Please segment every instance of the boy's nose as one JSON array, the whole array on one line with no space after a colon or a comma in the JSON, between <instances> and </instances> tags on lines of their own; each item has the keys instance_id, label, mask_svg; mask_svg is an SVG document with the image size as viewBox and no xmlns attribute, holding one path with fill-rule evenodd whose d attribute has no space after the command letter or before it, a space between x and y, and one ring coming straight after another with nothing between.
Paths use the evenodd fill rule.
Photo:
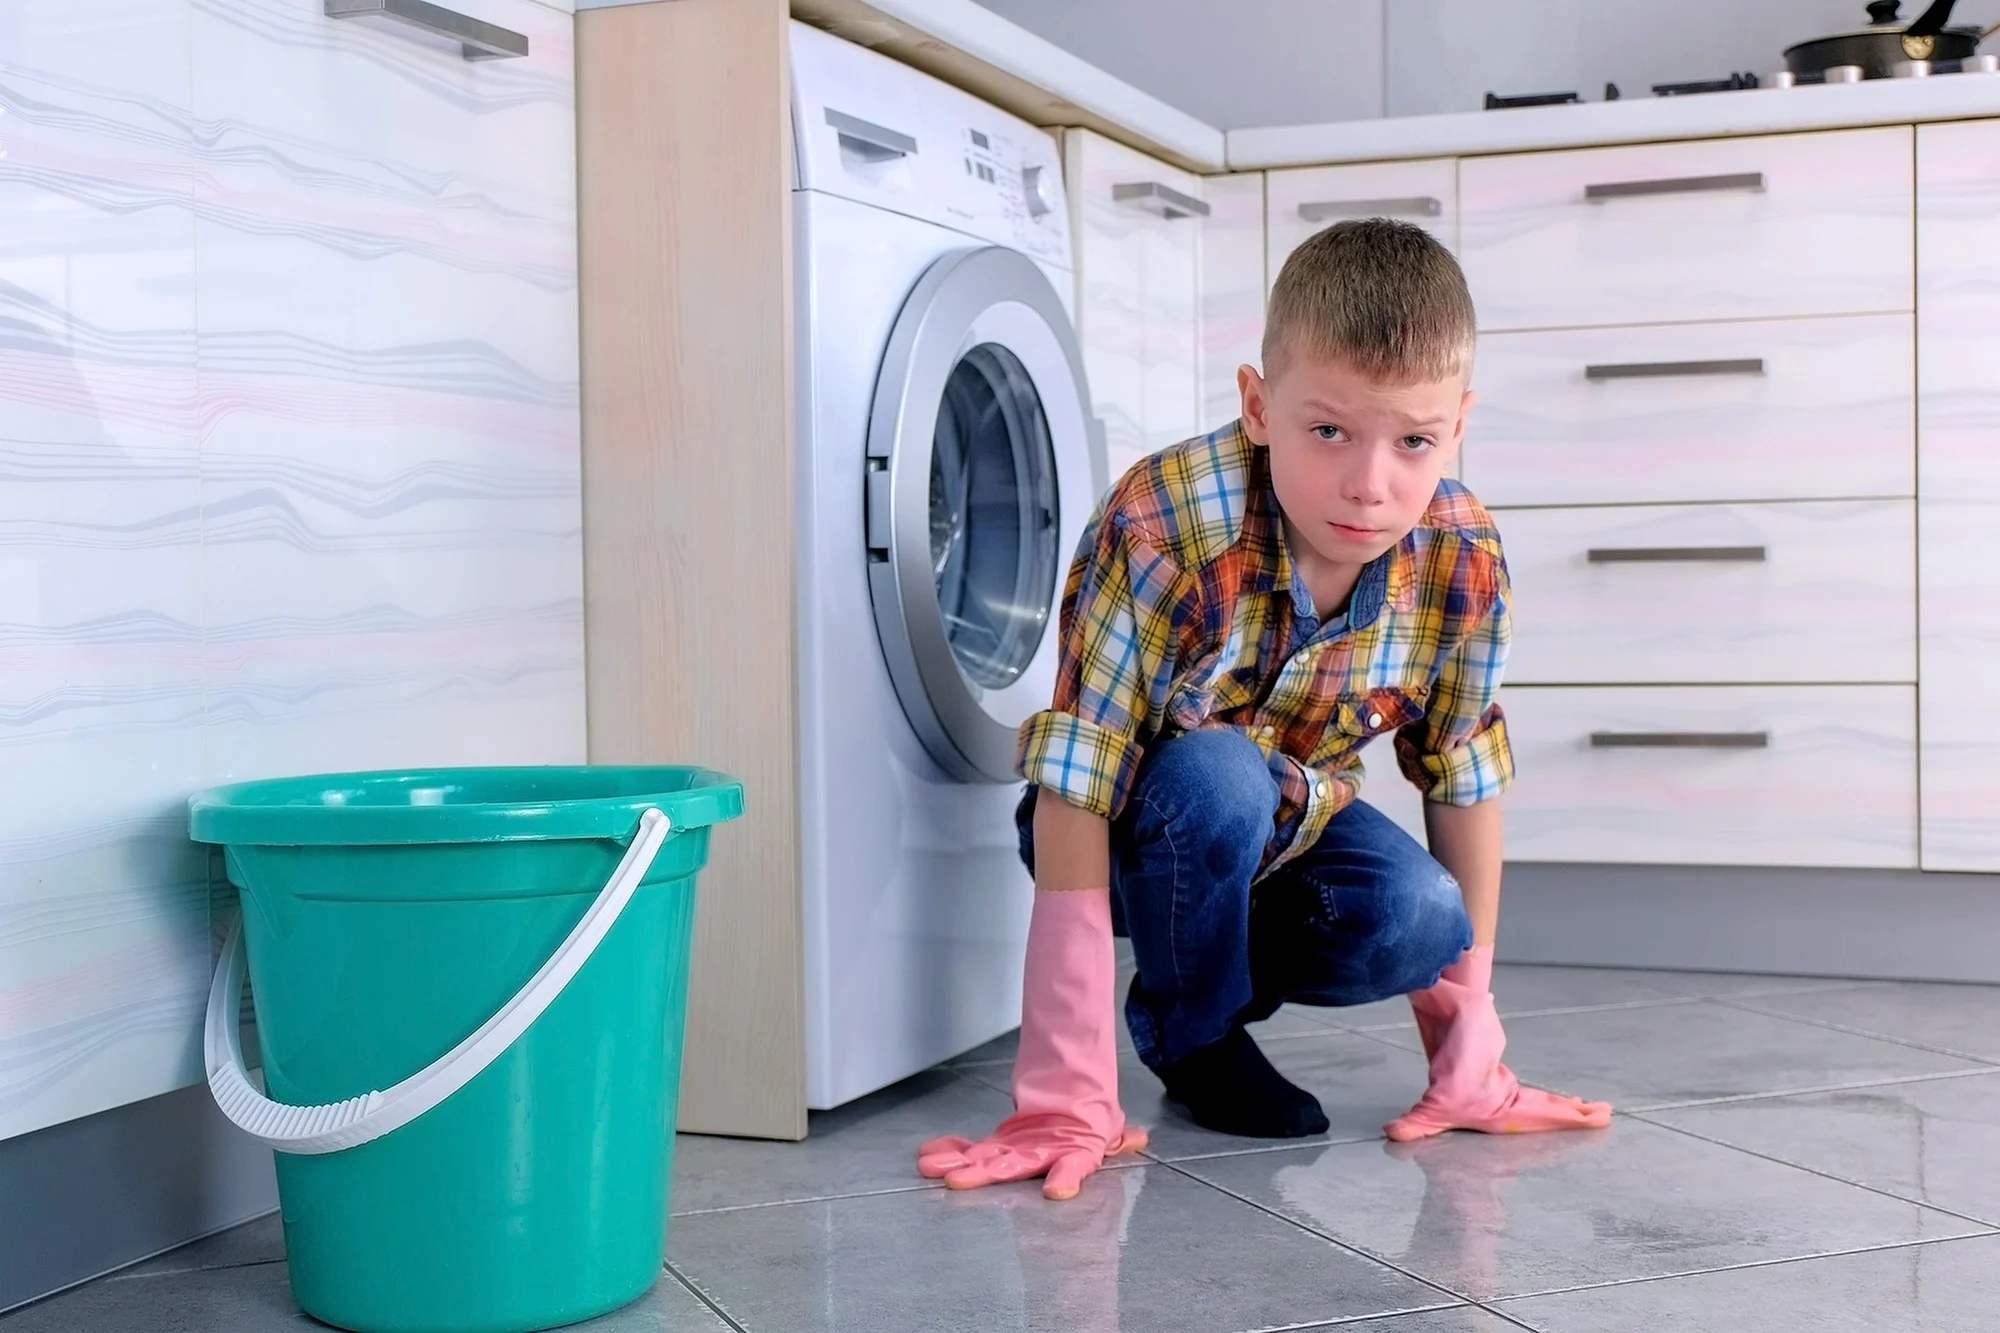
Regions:
<instances>
[{"instance_id":1,"label":"boy's nose","mask_svg":"<svg viewBox=\"0 0 2000 1333\"><path fill-rule=\"evenodd\" d=\"M1346 477L1344 498L1353 503L1371 505L1383 503L1388 497L1389 476L1388 461L1379 448L1370 447L1360 451Z\"/></svg>"}]
</instances>

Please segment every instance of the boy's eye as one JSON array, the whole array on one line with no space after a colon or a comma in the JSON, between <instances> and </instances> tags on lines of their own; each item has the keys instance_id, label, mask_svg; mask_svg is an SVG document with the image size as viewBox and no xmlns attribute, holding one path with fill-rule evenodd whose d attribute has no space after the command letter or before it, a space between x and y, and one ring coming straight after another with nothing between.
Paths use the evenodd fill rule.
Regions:
<instances>
[{"instance_id":1,"label":"boy's eye","mask_svg":"<svg viewBox=\"0 0 2000 1333\"><path fill-rule=\"evenodd\" d=\"M1332 441L1342 438L1343 433L1339 426L1322 424L1312 428L1314 434L1319 438L1326 441Z\"/></svg>"},{"instance_id":2,"label":"boy's eye","mask_svg":"<svg viewBox=\"0 0 2000 1333\"><path fill-rule=\"evenodd\" d=\"M1405 438L1403 442L1405 448L1413 452L1425 452L1434 446L1434 441L1428 436L1411 436Z\"/></svg>"}]
</instances>

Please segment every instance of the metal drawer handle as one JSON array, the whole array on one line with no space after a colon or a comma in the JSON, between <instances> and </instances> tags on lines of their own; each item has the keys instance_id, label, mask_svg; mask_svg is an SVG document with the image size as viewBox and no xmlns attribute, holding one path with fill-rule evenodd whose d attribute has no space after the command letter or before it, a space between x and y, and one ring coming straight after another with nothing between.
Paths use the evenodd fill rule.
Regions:
<instances>
[{"instance_id":1,"label":"metal drawer handle","mask_svg":"<svg viewBox=\"0 0 2000 1333\"><path fill-rule=\"evenodd\" d=\"M918 142L911 136L828 107L824 113L826 123L836 130L839 140L869 161L884 161L917 154Z\"/></svg>"},{"instance_id":2,"label":"metal drawer handle","mask_svg":"<svg viewBox=\"0 0 2000 1333\"><path fill-rule=\"evenodd\" d=\"M1208 217L1212 211L1209 204L1159 182L1114 184L1112 192L1114 202L1130 206L1169 220L1191 217Z\"/></svg>"},{"instance_id":3,"label":"metal drawer handle","mask_svg":"<svg viewBox=\"0 0 2000 1333\"><path fill-rule=\"evenodd\" d=\"M529 54L529 39L524 35L421 0L324 0L323 13L329 18L386 17L430 33L459 41L463 58L469 61L523 57Z\"/></svg>"},{"instance_id":4,"label":"metal drawer handle","mask_svg":"<svg viewBox=\"0 0 2000 1333\"><path fill-rule=\"evenodd\" d=\"M1440 216L1443 210L1442 200L1430 195L1373 199L1337 200L1300 203L1297 208L1298 215L1304 222L1315 223L1337 218L1364 216Z\"/></svg>"},{"instance_id":5,"label":"metal drawer handle","mask_svg":"<svg viewBox=\"0 0 2000 1333\"><path fill-rule=\"evenodd\" d=\"M1764 360L1760 358L1627 363L1595 364L1585 366L1586 379L1595 382L1628 379L1728 375L1762 376L1766 373Z\"/></svg>"},{"instance_id":6,"label":"metal drawer handle","mask_svg":"<svg viewBox=\"0 0 2000 1333\"><path fill-rule=\"evenodd\" d=\"M1615 732L1602 731L1590 733L1591 748L1641 748L1760 749L1769 747L1771 734L1767 731L1730 732Z\"/></svg>"},{"instance_id":7,"label":"metal drawer handle","mask_svg":"<svg viewBox=\"0 0 2000 1333\"><path fill-rule=\"evenodd\" d=\"M1762 192L1767 188L1764 173L1750 172L1703 176L1590 184L1585 187L1584 197L1587 202L1598 203L1611 199L1689 193L1738 190Z\"/></svg>"},{"instance_id":8,"label":"metal drawer handle","mask_svg":"<svg viewBox=\"0 0 2000 1333\"><path fill-rule=\"evenodd\" d=\"M1590 548L1587 553L1588 563L1749 562L1764 562L1767 558L1767 548L1761 545L1749 546L1703 546Z\"/></svg>"}]
</instances>

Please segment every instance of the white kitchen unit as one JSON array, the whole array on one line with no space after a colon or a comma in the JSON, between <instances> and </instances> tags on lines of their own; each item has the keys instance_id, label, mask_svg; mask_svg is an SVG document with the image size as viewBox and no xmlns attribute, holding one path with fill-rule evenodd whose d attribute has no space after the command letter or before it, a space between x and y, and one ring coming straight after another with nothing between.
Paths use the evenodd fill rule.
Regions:
<instances>
[{"instance_id":1,"label":"white kitchen unit","mask_svg":"<svg viewBox=\"0 0 2000 1333\"><path fill-rule=\"evenodd\" d=\"M1922 673L1919 691L1923 867L1939 871L2000 871L2000 766L1993 749L2000 732L2000 242L2000 119L1918 127L1916 188L1919 596Z\"/></svg>"},{"instance_id":2,"label":"white kitchen unit","mask_svg":"<svg viewBox=\"0 0 2000 1333\"><path fill-rule=\"evenodd\" d=\"M216 934L236 908L209 855L186 840L184 800L198 786L286 773L423 764L576 762L584 758L572 19L532 0L452 0L452 7L523 37L527 56L469 61L459 45L397 25L327 18L321 0L140 0L114 7L11 0L4 81L17 97L4 121L0 320L13 330L0 383L0 437L10 479L9 543L0 561L0 638L9 648L0 731L14 780L0 826L0 996L0 1106L0 1139L183 1088L203 1078L199 1033Z\"/></svg>"},{"instance_id":3,"label":"white kitchen unit","mask_svg":"<svg viewBox=\"0 0 2000 1333\"><path fill-rule=\"evenodd\" d=\"M1508 856L1513 861L1752 866L1916 868L1916 693L1910 686L1785 686L1508 688L1501 692L1520 778L1506 799Z\"/></svg>"},{"instance_id":4,"label":"white kitchen unit","mask_svg":"<svg viewBox=\"0 0 2000 1333\"><path fill-rule=\"evenodd\" d=\"M1144 456L1196 434L1200 428L1197 290L1202 226L1210 211L1199 178L1087 130L1069 130L1063 133L1063 157L1076 267L1075 317L1096 416L1102 422L1109 477L1113 482Z\"/></svg>"},{"instance_id":5,"label":"white kitchen unit","mask_svg":"<svg viewBox=\"0 0 2000 1333\"><path fill-rule=\"evenodd\" d=\"M1391 217L1418 225L1455 251L1458 243L1458 162L1442 159L1307 168L1267 172L1268 221L1267 292L1289 254L1308 237L1334 223L1351 218L1373 216Z\"/></svg>"},{"instance_id":6,"label":"white kitchen unit","mask_svg":"<svg viewBox=\"0 0 2000 1333\"><path fill-rule=\"evenodd\" d=\"M1911 302L1911 127L1870 129L1470 158L1459 163L1460 253L1484 330L1638 324L1908 310Z\"/></svg>"},{"instance_id":7,"label":"white kitchen unit","mask_svg":"<svg viewBox=\"0 0 2000 1333\"><path fill-rule=\"evenodd\" d=\"M1916 680L1915 509L1907 499L1749 504L1615 505L1506 510L1497 513L1515 590L1515 640L1505 679L1511 684L1698 684L1904 682Z\"/></svg>"},{"instance_id":8,"label":"white kitchen unit","mask_svg":"<svg viewBox=\"0 0 2000 1333\"><path fill-rule=\"evenodd\" d=\"M1480 395L1462 476L1486 504L1499 506L1899 497L1915 495L1912 316L1900 313L1817 318L1631 325L1609 328L1487 333L1480 338L1474 379Z\"/></svg>"},{"instance_id":9,"label":"white kitchen unit","mask_svg":"<svg viewBox=\"0 0 2000 1333\"><path fill-rule=\"evenodd\" d=\"M1260 366L1265 297L1265 178L1261 172L1207 177L1203 181L1203 198L1211 210L1202 223L1198 293L1200 306L1198 430L1211 431L1239 417L1242 408L1236 372L1241 365Z\"/></svg>"}]
</instances>

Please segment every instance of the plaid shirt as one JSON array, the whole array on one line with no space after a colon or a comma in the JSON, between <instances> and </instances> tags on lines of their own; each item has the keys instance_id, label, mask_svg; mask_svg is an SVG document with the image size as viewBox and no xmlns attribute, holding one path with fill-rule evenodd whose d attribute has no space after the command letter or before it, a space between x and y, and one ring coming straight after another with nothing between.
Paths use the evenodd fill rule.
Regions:
<instances>
[{"instance_id":1,"label":"plaid shirt","mask_svg":"<svg viewBox=\"0 0 2000 1333\"><path fill-rule=\"evenodd\" d=\"M1134 468L1112 489L1087 527L1068 576L1060 617L1061 649L1053 706L1022 725L1016 771L1079 807L1113 818L1125 807L1144 750L1154 739L1220 726L1240 731L1264 751L1281 790L1280 806L1263 864L1267 871L1311 847L1334 814L1357 798L1361 779L1359 752L1372 738L1391 731L1402 772L1432 801L1472 805L1501 793L1512 781L1512 759L1497 695L1510 641L1509 584L1500 539L1490 516L1462 485L1446 479L1414 532L1362 571L1345 615L1321 625L1291 562L1264 452L1235 424L1160 452Z\"/></svg>"}]
</instances>

